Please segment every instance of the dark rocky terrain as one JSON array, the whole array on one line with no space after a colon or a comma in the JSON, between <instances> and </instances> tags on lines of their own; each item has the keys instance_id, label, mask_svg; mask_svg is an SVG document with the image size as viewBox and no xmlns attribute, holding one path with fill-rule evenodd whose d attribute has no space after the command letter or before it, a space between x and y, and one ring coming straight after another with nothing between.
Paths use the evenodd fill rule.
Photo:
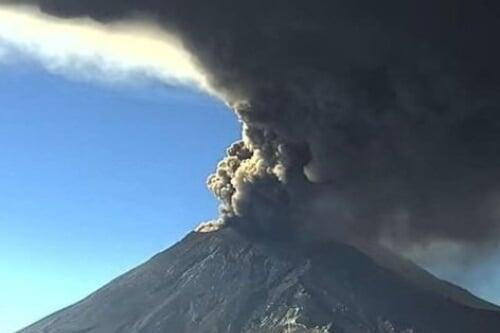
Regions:
<instances>
[{"instance_id":1,"label":"dark rocky terrain","mask_svg":"<svg viewBox=\"0 0 500 333\"><path fill-rule=\"evenodd\" d=\"M171 248L157 255L144 264L118 278L80 302L56 313L21 331L25 333L168 333L312 332L359 333L363 332L486 333L500 333L500 314L493 305L482 301L461 289L434 278L408 263L403 268L406 274L398 274L395 268L397 259L391 258L392 265L384 267L363 253L351 247L333 242L303 246L287 244L253 242L228 228L218 232L205 234L192 233Z\"/></svg>"}]
</instances>

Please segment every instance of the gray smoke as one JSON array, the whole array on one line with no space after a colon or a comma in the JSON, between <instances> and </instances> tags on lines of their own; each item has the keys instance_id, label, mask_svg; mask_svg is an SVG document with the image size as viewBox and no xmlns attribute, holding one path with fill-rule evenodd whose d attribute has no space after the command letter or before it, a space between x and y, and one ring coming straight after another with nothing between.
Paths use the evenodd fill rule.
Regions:
<instances>
[{"instance_id":1,"label":"gray smoke","mask_svg":"<svg viewBox=\"0 0 500 333\"><path fill-rule=\"evenodd\" d=\"M207 0L40 0L34 1L45 11L62 16L89 16L105 21L140 15L159 22L170 32L179 36L212 76L212 84L224 95L242 121L243 139L231 146L207 184L221 202L220 223L233 225L253 234L275 237L330 237L384 241L405 247L437 241L445 241L478 246L498 240L500 221L500 49L498 41L500 30L499 4L492 0L330 0L257 0L251 1Z\"/></svg>"}]
</instances>

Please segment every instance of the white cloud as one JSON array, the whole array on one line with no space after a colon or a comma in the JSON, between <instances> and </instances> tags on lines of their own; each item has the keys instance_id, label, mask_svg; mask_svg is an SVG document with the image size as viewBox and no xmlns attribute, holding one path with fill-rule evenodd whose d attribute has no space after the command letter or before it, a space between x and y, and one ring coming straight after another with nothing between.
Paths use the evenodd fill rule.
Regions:
<instances>
[{"instance_id":1,"label":"white cloud","mask_svg":"<svg viewBox=\"0 0 500 333\"><path fill-rule=\"evenodd\" d=\"M209 91L205 75L179 41L151 25L134 22L122 22L110 25L106 25L87 19L61 19L46 15L32 8L0 7L0 61L13 60L14 55L21 55L37 61L50 71L75 77L111 82L135 79L138 76L146 76L169 83L179 83L193 85Z\"/></svg>"}]
</instances>

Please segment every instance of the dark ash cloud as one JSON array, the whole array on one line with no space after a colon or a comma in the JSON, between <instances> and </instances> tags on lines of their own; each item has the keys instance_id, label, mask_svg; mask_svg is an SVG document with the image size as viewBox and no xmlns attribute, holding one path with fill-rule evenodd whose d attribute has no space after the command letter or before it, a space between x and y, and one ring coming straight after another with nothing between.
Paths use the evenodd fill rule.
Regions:
<instances>
[{"instance_id":1,"label":"dark ash cloud","mask_svg":"<svg viewBox=\"0 0 500 333\"><path fill-rule=\"evenodd\" d=\"M221 201L221 220L253 233L289 237L304 235L384 240L404 246L441 240L476 245L498 240L500 216L500 49L498 41L500 30L499 5L492 0L381 0L287 1L169 0L116 1L40 0L35 2L45 11L62 16L86 15L102 20L114 20L134 15L142 15L158 21L168 30L180 36L190 50L211 73L214 86L225 94L244 124L243 140L230 148L226 157L209 181L209 186Z\"/></svg>"}]
</instances>

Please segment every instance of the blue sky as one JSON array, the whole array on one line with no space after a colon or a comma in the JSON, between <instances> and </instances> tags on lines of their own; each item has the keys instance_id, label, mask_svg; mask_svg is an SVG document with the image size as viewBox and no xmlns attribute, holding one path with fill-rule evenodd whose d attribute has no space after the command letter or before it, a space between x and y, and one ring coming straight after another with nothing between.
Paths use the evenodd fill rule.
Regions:
<instances>
[{"instance_id":1,"label":"blue sky","mask_svg":"<svg viewBox=\"0 0 500 333\"><path fill-rule=\"evenodd\" d=\"M9 66L0 66L0 189L0 333L8 333L82 298L105 283L178 240L200 222L216 216L216 202L205 186L206 177L212 171L227 145L239 137L239 125L232 113L216 100L187 88L177 88L146 80L133 84L108 85L94 82L69 80L49 73L34 65L20 63Z\"/></svg>"}]
</instances>

